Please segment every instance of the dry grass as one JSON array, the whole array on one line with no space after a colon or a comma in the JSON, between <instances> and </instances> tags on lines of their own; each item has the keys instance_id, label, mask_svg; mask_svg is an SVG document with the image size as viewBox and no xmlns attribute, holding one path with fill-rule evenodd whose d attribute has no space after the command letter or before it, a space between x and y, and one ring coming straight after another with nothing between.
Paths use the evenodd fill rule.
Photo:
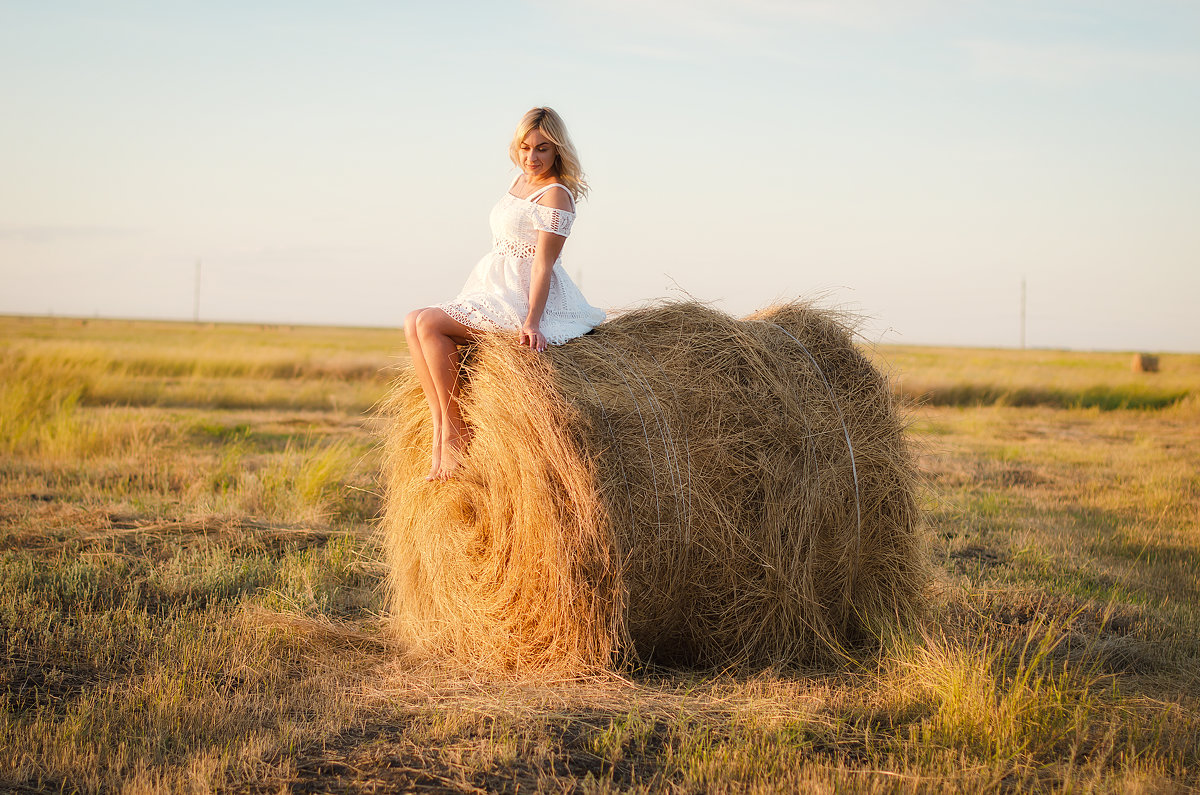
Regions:
<instances>
[{"instance_id":1,"label":"dry grass","mask_svg":"<svg viewBox=\"0 0 1200 795\"><path fill-rule=\"evenodd\" d=\"M55 390L34 388L31 422L4 409L0 481L0 788L5 791L252 792L606 792L987 791L1172 792L1200 788L1200 403L1194 398L1157 410L921 405L912 426L929 486L921 495L934 534L937 592L921 631L890 636L882 647L839 662L745 673L653 668L573 680L495 678L405 663L384 633L381 553L372 540L378 455L361 414L323 401L317 409L261 404L256 408L55 403ZM189 360L216 334L231 351L280 331L180 326L155 330L170 355ZM918 360L900 374L951 393L979 351L906 351ZM1056 353L1059 363L1029 361L1044 377L1078 385L1099 383L1110 355ZM360 353L376 345L379 368L389 360L384 334L310 330L294 356L299 359L324 333ZM0 345L37 347L38 321L8 321ZM311 484L302 503L267 496L270 478L288 482ZM1021 354L1010 352L988 378L1021 378ZM255 377L227 376L225 394L254 391ZM112 324L110 336L145 339L146 326ZM52 322L55 343L88 328ZM1157 379L1178 370L1167 355ZM1128 379L1128 355L1111 357ZM1200 378L1180 386L1195 395Z\"/></svg>"},{"instance_id":2,"label":"dry grass","mask_svg":"<svg viewBox=\"0 0 1200 795\"><path fill-rule=\"evenodd\" d=\"M217 408L283 408L363 412L374 403L385 380L386 354L398 352L398 335L387 330L325 329L292 326L206 325L143 322L134 328L122 321L0 317L0 374L6 389L0 396L1 416L10 416L24 389L57 394L58 400L87 405Z\"/></svg>"},{"instance_id":3,"label":"dry grass","mask_svg":"<svg viewBox=\"0 0 1200 795\"><path fill-rule=\"evenodd\" d=\"M1049 350L960 349L902 346L885 346L874 352L876 365L893 374L897 394L906 402L924 405L955 406L991 405L1024 407L1043 406L1059 408L1097 408L1104 410L1165 408L1200 397L1200 354L1161 354L1159 373L1132 372L1129 353L1083 353Z\"/></svg>"}]
</instances>

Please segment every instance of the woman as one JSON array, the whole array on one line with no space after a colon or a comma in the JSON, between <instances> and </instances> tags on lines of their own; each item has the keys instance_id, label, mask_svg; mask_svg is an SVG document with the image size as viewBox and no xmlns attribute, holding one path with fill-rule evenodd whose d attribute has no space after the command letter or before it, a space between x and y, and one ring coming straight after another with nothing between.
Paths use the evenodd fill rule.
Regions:
<instances>
[{"instance_id":1,"label":"woman","mask_svg":"<svg viewBox=\"0 0 1200 795\"><path fill-rule=\"evenodd\" d=\"M586 333L605 319L604 312L589 305L561 265L560 254L575 217L575 200L586 195L588 189L575 149L558 114L550 108L532 108L521 120L509 148L510 158L521 171L489 216L493 239L491 251L475 266L457 299L409 313L404 326L412 362L430 407L433 423L432 467L426 480L448 479L460 465L469 435L458 404L459 347L485 332L499 330L516 332L516 342L536 353Z\"/></svg>"}]
</instances>

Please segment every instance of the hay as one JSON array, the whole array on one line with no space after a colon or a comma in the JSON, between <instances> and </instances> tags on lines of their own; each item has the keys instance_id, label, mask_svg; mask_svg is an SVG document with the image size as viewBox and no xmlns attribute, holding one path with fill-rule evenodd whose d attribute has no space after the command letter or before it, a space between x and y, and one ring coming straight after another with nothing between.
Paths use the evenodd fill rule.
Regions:
<instances>
[{"instance_id":1,"label":"hay","mask_svg":"<svg viewBox=\"0 0 1200 795\"><path fill-rule=\"evenodd\" d=\"M707 665L795 663L810 660L912 616L922 602L928 577L911 458L887 383L853 345L852 334L838 314L797 303L770 309L740 321L698 303L677 303L625 313L586 336L537 356L515 346L509 335L489 336L474 347L464 364L463 410L475 433L465 465L451 482L426 484L431 426L421 389L410 371L402 372L384 408L386 511L380 531L388 557L391 626L412 652L490 669L576 671L639 659Z\"/></svg>"},{"instance_id":2,"label":"hay","mask_svg":"<svg viewBox=\"0 0 1200 795\"><path fill-rule=\"evenodd\" d=\"M1157 373L1159 370L1159 356L1146 353L1135 353L1132 359L1131 366L1132 372Z\"/></svg>"}]
</instances>

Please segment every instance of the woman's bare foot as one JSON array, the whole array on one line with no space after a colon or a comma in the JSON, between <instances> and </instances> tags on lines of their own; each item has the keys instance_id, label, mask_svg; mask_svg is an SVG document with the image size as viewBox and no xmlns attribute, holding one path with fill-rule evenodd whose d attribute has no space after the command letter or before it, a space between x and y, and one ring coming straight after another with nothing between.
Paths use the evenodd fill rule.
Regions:
<instances>
[{"instance_id":1,"label":"woman's bare foot","mask_svg":"<svg viewBox=\"0 0 1200 795\"><path fill-rule=\"evenodd\" d=\"M435 477L440 480L448 480L452 478L454 473L462 464L470 438L469 432L464 429L458 434L449 433L444 436L442 442L442 451L440 469Z\"/></svg>"},{"instance_id":2,"label":"woman's bare foot","mask_svg":"<svg viewBox=\"0 0 1200 795\"><path fill-rule=\"evenodd\" d=\"M426 477L426 481L432 481L439 478L442 462L442 448L443 442L441 429L439 428L433 432L432 457L432 464L430 472Z\"/></svg>"}]
</instances>

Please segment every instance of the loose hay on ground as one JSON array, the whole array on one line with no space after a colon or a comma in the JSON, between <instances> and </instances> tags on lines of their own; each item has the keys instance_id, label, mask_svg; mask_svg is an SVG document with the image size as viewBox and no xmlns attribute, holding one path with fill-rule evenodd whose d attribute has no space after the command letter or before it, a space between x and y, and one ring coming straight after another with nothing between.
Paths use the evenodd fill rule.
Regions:
<instances>
[{"instance_id":1,"label":"loose hay on ground","mask_svg":"<svg viewBox=\"0 0 1200 795\"><path fill-rule=\"evenodd\" d=\"M885 378L859 353L842 315L796 302L739 320L694 302L629 311L582 337L537 356L514 345L511 335L489 335L472 348L464 364L463 412L474 433L465 465L449 483L426 483L432 425L418 382L405 368L384 407L386 510L381 530L389 561L389 599L393 629L413 655L455 660L488 669L572 672L639 659L707 665L795 663L809 660L913 617L923 601L928 575L912 458Z\"/></svg>"}]
</instances>

